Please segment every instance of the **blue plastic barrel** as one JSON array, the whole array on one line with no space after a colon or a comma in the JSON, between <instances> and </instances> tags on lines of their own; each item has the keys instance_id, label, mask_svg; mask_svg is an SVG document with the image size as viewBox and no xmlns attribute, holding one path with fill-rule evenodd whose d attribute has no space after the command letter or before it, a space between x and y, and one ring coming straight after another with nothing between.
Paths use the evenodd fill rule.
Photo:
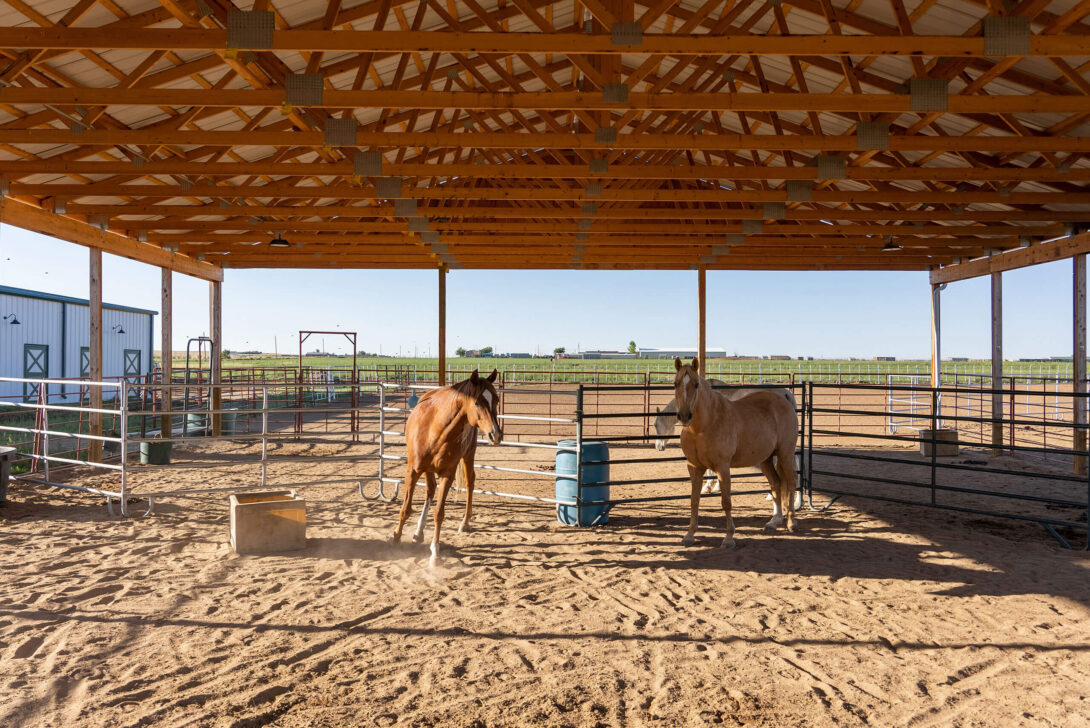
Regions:
<instances>
[{"instance_id":1,"label":"blue plastic barrel","mask_svg":"<svg viewBox=\"0 0 1090 728\"><path fill-rule=\"evenodd\" d=\"M556 457L556 499L575 502L577 493L575 440L563 440L558 442L559 448L570 447L571 450L558 449ZM608 523L608 505L573 506L557 505L557 521L567 525L587 526ZM609 500L609 485L595 485L599 483L607 483L609 479L609 467L608 462L598 465L582 465L582 502ZM609 461L609 451L607 442L585 441L582 444L582 462Z\"/></svg>"},{"instance_id":2,"label":"blue plastic barrel","mask_svg":"<svg viewBox=\"0 0 1090 728\"><path fill-rule=\"evenodd\" d=\"M407 404L409 409L413 409L418 404L419 399L414 389L409 396L407 400Z\"/></svg>"}]
</instances>

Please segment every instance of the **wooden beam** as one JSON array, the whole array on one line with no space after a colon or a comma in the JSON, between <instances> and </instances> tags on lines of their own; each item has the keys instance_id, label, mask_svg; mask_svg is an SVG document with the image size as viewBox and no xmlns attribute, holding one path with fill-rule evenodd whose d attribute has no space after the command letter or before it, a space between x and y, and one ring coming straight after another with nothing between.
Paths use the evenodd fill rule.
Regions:
<instances>
[{"instance_id":1,"label":"wooden beam","mask_svg":"<svg viewBox=\"0 0 1090 728\"><path fill-rule=\"evenodd\" d=\"M160 247L137 241L109 231L105 231L83 222L47 211L9 198L0 198L0 222L41 233L49 236L148 264L167 267L178 272L207 280L222 280L222 269L209 263L197 261L185 255L166 253Z\"/></svg>"},{"instance_id":2,"label":"wooden beam","mask_svg":"<svg viewBox=\"0 0 1090 728\"><path fill-rule=\"evenodd\" d=\"M931 358L930 375L930 386L934 388L942 387L941 368L941 291L945 286L941 284L931 284L931 310L930 322L931 344L930 354Z\"/></svg>"},{"instance_id":3,"label":"wooden beam","mask_svg":"<svg viewBox=\"0 0 1090 728\"><path fill-rule=\"evenodd\" d=\"M993 391L991 413L993 420L991 441L994 456L1002 454L1004 426L1002 422L1004 415L1004 382L1002 369L1003 361L1003 315L1002 272L992 272L991 278L991 387Z\"/></svg>"},{"instance_id":4,"label":"wooden beam","mask_svg":"<svg viewBox=\"0 0 1090 728\"><path fill-rule=\"evenodd\" d=\"M1082 233L1023 248L1013 250L990 257L931 270L930 279L933 284L953 282L1067 258L1090 252L1090 233Z\"/></svg>"},{"instance_id":5,"label":"wooden beam","mask_svg":"<svg viewBox=\"0 0 1090 728\"><path fill-rule=\"evenodd\" d=\"M773 112L799 111L861 113L912 113L912 103L909 94L735 93L629 93L626 102L607 102L600 93L571 91L525 92L360 90L326 90L320 103L311 104L309 108L452 109L503 111L518 110L585 111L626 111L631 110ZM236 108L284 108L285 91L276 89L196 89L84 88L7 87L0 91L0 102L13 106L53 105L62 107L93 106ZM957 114L1090 114L1090 96L1031 94L1027 95L950 95L946 112Z\"/></svg>"},{"instance_id":6,"label":"wooden beam","mask_svg":"<svg viewBox=\"0 0 1090 728\"><path fill-rule=\"evenodd\" d=\"M103 382L102 349L102 251L97 248L89 248L89 355L88 377L91 382ZM102 409L103 401L103 387L93 385L88 387L90 398L90 408L95 409ZM88 460L92 462L102 462L102 442L98 440L88 440ZM102 414L93 412L89 416L89 435L102 437Z\"/></svg>"},{"instance_id":7,"label":"wooden beam","mask_svg":"<svg viewBox=\"0 0 1090 728\"><path fill-rule=\"evenodd\" d=\"M1031 238L1056 237L1064 232L1063 224L1013 225L912 225L873 223L845 223L834 228L826 224L799 221L790 224L768 223L762 226L761 236L829 236L831 232L840 235L892 235L923 238L936 236L954 238L996 237L1007 238L1022 236ZM164 231L246 231L241 234L266 243L276 232L287 234L308 232L385 233L409 233L409 220L391 222L374 220L276 221L249 222L249 218L222 221L190 220L137 220L123 222L129 231L159 231L148 239L154 241L171 240ZM682 221L633 222L614 219L597 220L590 216L572 216L593 221L589 230L599 235L622 234L673 236L741 234L745 231L742 221L722 220L707 220L698 226ZM533 222L464 220L445 222L430 222L430 229L438 232L544 234L565 233L573 235L588 230L575 221ZM420 211L427 217L446 216L440 207ZM640 218L640 210L631 210L632 218ZM190 236L196 241L199 235Z\"/></svg>"},{"instance_id":8,"label":"wooden beam","mask_svg":"<svg viewBox=\"0 0 1090 728\"><path fill-rule=\"evenodd\" d=\"M212 341L210 360L211 395L210 400L212 410L222 410L222 388L218 386L222 383L222 281L209 281L209 330ZM211 420L212 436L220 436L222 429L222 414L212 414Z\"/></svg>"},{"instance_id":9,"label":"wooden beam","mask_svg":"<svg viewBox=\"0 0 1090 728\"><path fill-rule=\"evenodd\" d=\"M984 37L900 35L891 32L867 35L793 35L643 34L641 44L633 46L613 44L610 34L419 31L306 30L290 29L274 31L272 51L383 53L533 54L719 56L727 49L735 55L838 56L913 56L966 58L995 56L986 52ZM183 51L190 50L221 51L227 47L227 31L216 29L140 28L121 33L105 28L71 28L55 26L50 28L0 28L0 49L132 49ZM1033 35L1028 56L1085 57L1086 49L1081 35ZM593 9L612 17L596 0L582 4Z\"/></svg>"},{"instance_id":10,"label":"wooden beam","mask_svg":"<svg viewBox=\"0 0 1090 728\"><path fill-rule=\"evenodd\" d=\"M509 185L502 187L458 187L438 186L405 190L406 198L422 200L497 200L516 201L537 200L661 202L787 202L786 190L676 189L613 187L604 185L600 195L588 195L583 187L543 187L538 183L524 186ZM179 185L121 184L114 182L97 182L90 184L11 184L11 195L76 199L84 197L197 198L235 198L239 197L348 200L385 199L370 185L356 187L347 185L307 186L278 183L230 185L195 184L184 192ZM943 191L912 192L890 188L881 190L853 191L819 189L812 191L812 203L886 204L891 203L912 204L965 205L983 203L1006 205L1090 204L1090 192L1018 192L964 191L955 196Z\"/></svg>"},{"instance_id":11,"label":"wooden beam","mask_svg":"<svg viewBox=\"0 0 1090 728\"><path fill-rule=\"evenodd\" d=\"M656 150L731 151L745 150L778 151L852 152L860 148L856 135L746 134L679 133L675 134L638 133L620 133L615 142L599 143L592 134L484 132L373 132L357 130L355 147L371 149L431 148L518 149L650 151ZM32 128L28 129L0 129L0 144L76 145L83 147L129 145L192 147L266 146L271 147L321 147L326 143L322 131L228 131L193 129L89 129L74 137L68 129ZM889 140L889 151L1034 153L1039 152L1090 153L1090 137L989 135L955 136L892 135ZM966 172L973 168L957 168Z\"/></svg>"},{"instance_id":12,"label":"wooden beam","mask_svg":"<svg viewBox=\"0 0 1090 728\"><path fill-rule=\"evenodd\" d=\"M424 178L447 177L478 177L493 180L577 179L668 180L788 180L821 181L815 166L771 167L726 164L708 165L613 165L603 172L591 172L588 165L540 164L393 164L383 163L383 176ZM31 161L0 161L0 174L12 180L48 173L62 175L187 175L213 177L260 176L332 176L351 178L356 177L352 162L235 162L165 161L150 162L137 169L129 161L72 161L65 159L44 159ZM1002 181L1060 181L1073 183L1090 181L1090 168L1062 170L1052 167L1031 167L964 168L960 167L848 167L844 179L863 181L889 181L908 180L952 183Z\"/></svg>"},{"instance_id":13,"label":"wooden beam","mask_svg":"<svg viewBox=\"0 0 1090 728\"><path fill-rule=\"evenodd\" d=\"M396 216L394 205L378 202L366 205L346 205L330 204L315 206L309 204L257 205L234 204L222 205L196 204L172 205L139 202L128 204L92 204L68 203L68 215L106 215L120 228L138 222L119 219L129 216L161 216L176 220L200 217L271 216L285 218L327 219L337 217L350 217L358 219L384 219ZM969 211L885 209L860 210L841 208L804 209L788 208L782 220L818 221L823 220L864 222L872 221L941 222L1081 222L1089 216L1087 212L1047 210ZM640 207L633 203L599 207L594 219L689 220L751 220L764 219L763 209L756 207L701 209L675 207ZM452 219L482 218L493 219L575 219L585 217L579 204L557 204L548 208L522 205L430 206L423 211Z\"/></svg>"},{"instance_id":14,"label":"wooden beam","mask_svg":"<svg viewBox=\"0 0 1090 728\"><path fill-rule=\"evenodd\" d=\"M706 376L706 275L707 271L705 266L698 267L698 297L698 355L699 373L702 377Z\"/></svg>"},{"instance_id":15,"label":"wooden beam","mask_svg":"<svg viewBox=\"0 0 1090 728\"><path fill-rule=\"evenodd\" d=\"M172 272L168 267L161 267L161 274L161 380L164 387L161 391L162 412L161 423L161 437L171 437L173 428L171 411L172 407L172 390L169 386L172 380Z\"/></svg>"},{"instance_id":16,"label":"wooden beam","mask_svg":"<svg viewBox=\"0 0 1090 728\"><path fill-rule=\"evenodd\" d=\"M446 279L447 271L445 267L439 267L438 272L438 382L440 386L446 386Z\"/></svg>"},{"instance_id":17,"label":"wooden beam","mask_svg":"<svg viewBox=\"0 0 1090 728\"><path fill-rule=\"evenodd\" d=\"M1087 431L1084 427L1087 423L1088 403L1085 395L1087 391L1087 256L1083 254L1073 256L1073 364L1072 377L1073 383L1074 443L1073 450L1084 453L1087 449ZM1083 455L1074 455L1074 473L1081 474L1086 472L1087 458Z\"/></svg>"}]
</instances>

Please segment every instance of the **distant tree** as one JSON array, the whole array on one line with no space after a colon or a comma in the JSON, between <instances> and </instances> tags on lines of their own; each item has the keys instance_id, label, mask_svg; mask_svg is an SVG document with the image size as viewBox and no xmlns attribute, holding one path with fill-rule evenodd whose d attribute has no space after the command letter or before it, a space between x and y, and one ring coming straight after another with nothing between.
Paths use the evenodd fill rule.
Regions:
<instances>
[{"instance_id":1,"label":"distant tree","mask_svg":"<svg viewBox=\"0 0 1090 728\"><path fill-rule=\"evenodd\" d=\"M456 349L456 356L460 357L464 357L466 355L466 351L464 347L460 347Z\"/></svg>"},{"instance_id":2,"label":"distant tree","mask_svg":"<svg viewBox=\"0 0 1090 728\"><path fill-rule=\"evenodd\" d=\"M222 359L230 359L231 357L231 351L227 349L223 349L221 355Z\"/></svg>"},{"instance_id":3,"label":"distant tree","mask_svg":"<svg viewBox=\"0 0 1090 728\"><path fill-rule=\"evenodd\" d=\"M637 350L637 346L635 340L630 340L627 351L630 354L635 354Z\"/></svg>"},{"instance_id":4,"label":"distant tree","mask_svg":"<svg viewBox=\"0 0 1090 728\"><path fill-rule=\"evenodd\" d=\"M480 353L483 355L491 355L493 352L493 348L492 346L488 346L480 349Z\"/></svg>"},{"instance_id":5,"label":"distant tree","mask_svg":"<svg viewBox=\"0 0 1090 728\"><path fill-rule=\"evenodd\" d=\"M562 347L556 347L553 351L554 355L560 355L564 354L566 350L565 347L561 346Z\"/></svg>"}]
</instances>

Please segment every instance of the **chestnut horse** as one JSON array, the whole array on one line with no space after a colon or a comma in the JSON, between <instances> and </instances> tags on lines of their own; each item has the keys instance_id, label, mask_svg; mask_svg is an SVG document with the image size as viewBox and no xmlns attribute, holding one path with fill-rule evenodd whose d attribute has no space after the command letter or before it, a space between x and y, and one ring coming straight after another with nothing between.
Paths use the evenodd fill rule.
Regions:
<instances>
[{"instance_id":1,"label":"chestnut horse","mask_svg":"<svg viewBox=\"0 0 1090 728\"><path fill-rule=\"evenodd\" d=\"M408 418L405 431L407 451L406 489L398 523L392 537L393 544L400 541L405 522L411 514L414 489L420 476L424 474L426 481L426 498L413 539L416 543L421 542L429 506L435 495L437 478L442 480L435 511L430 563L434 568L438 561L439 534L444 517L445 501L457 472L467 491L465 513L458 531L469 531L475 477L473 466L478 429L487 434L492 445L499 444L503 435L498 413L498 394L493 385L498 373L495 369L489 377L482 379L476 369L468 379L449 386L429 391L421 397Z\"/></svg>"},{"instance_id":2,"label":"chestnut horse","mask_svg":"<svg viewBox=\"0 0 1090 728\"><path fill-rule=\"evenodd\" d=\"M698 373L698 361L695 357L689 365L676 358L675 395L678 422L683 426L680 440L691 480L691 514L689 530L683 539L685 545L693 544L704 472L711 470L717 474L721 489L721 501L726 521L726 534L721 547L726 548L735 546L730 496L731 491L730 468L758 465L767 479L778 508L765 528L771 530L778 528L786 518L787 530L794 531L793 494L796 488L795 449L798 433L798 420L795 408L781 393L767 390L757 391L734 401L713 389Z\"/></svg>"}]
</instances>

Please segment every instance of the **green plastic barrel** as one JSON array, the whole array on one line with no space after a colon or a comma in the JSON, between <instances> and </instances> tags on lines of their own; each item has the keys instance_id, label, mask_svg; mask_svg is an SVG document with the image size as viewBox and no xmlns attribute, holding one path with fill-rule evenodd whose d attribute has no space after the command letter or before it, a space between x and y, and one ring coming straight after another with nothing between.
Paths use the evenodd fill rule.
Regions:
<instances>
[{"instance_id":1,"label":"green plastic barrel","mask_svg":"<svg viewBox=\"0 0 1090 728\"><path fill-rule=\"evenodd\" d=\"M172 442L167 441L161 442L148 441L140 443L140 460L141 464L162 465L169 464L172 446Z\"/></svg>"}]
</instances>

